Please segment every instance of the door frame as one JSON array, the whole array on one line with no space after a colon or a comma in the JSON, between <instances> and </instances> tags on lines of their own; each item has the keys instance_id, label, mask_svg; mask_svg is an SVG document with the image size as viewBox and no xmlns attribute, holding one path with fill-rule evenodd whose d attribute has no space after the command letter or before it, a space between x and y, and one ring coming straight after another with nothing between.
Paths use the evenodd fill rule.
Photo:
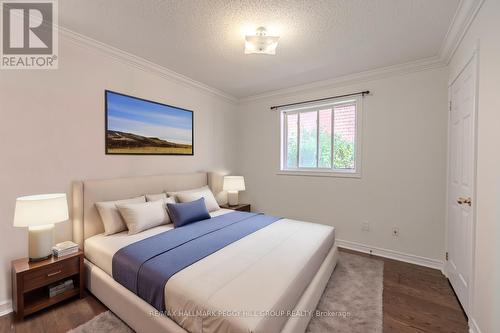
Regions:
<instances>
[{"instance_id":1,"label":"door frame","mask_svg":"<svg viewBox=\"0 0 500 333\"><path fill-rule=\"evenodd\" d=\"M471 258L470 269L470 276L467 305L468 310L467 317L472 318L475 281L475 272L476 232L477 222L476 224L477 208L477 166L478 118L479 92L479 42L478 40L471 54L461 65L456 73L451 73L448 85L448 106L447 151L446 202L446 209L445 214L446 218L445 225L445 252L449 252L448 230L449 222L448 206L450 197L449 188L450 155L451 151L450 147L451 141L450 132L451 118L451 108L452 86L468 65L473 63L474 75L474 97L473 124L472 128L473 132L473 174L472 178L473 184L472 199L473 197L472 212ZM448 274L449 262L445 261L443 272L448 279Z\"/></svg>"}]
</instances>

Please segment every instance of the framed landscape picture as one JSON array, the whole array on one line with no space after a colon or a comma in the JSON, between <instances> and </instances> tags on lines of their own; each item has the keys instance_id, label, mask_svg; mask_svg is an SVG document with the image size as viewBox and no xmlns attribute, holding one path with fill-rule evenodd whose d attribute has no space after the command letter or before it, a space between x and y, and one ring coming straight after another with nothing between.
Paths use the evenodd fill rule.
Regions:
<instances>
[{"instance_id":1,"label":"framed landscape picture","mask_svg":"<svg viewBox=\"0 0 500 333\"><path fill-rule=\"evenodd\" d=\"M172 106L106 90L105 95L106 133L106 154L156 155L194 155L194 126L193 111Z\"/></svg>"}]
</instances>

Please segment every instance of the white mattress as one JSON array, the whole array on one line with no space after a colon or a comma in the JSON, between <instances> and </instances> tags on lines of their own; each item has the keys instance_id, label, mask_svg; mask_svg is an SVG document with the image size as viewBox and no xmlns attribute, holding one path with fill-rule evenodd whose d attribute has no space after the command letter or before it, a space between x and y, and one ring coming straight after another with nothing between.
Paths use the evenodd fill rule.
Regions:
<instances>
[{"instance_id":1,"label":"white mattress","mask_svg":"<svg viewBox=\"0 0 500 333\"><path fill-rule=\"evenodd\" d=\"M232 332L279 332L288 319L289 311L293 310L301 295L316 273L327 254L334 244L334 227L286 219L282 219L241 239L186 268L170 278L165 287L165 305L168 315L182 327L193 333ZM88 259L111 276L112 258L119 249L132 243L170 229L173 225L167 225L154 228L132 236L122 233L110 236L97 235L85 240L85 254ZM213 213L213 216L228 213L227 209Z\"/></svg>"}]
</instances>

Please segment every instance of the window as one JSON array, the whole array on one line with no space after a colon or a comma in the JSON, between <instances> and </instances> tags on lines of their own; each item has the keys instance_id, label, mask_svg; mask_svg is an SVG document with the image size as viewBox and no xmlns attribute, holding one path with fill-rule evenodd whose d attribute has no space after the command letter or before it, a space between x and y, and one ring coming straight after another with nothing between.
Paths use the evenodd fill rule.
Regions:
<instances>
[{"instance_id":1,"label":"window","mask_svg":"<svg viewBox=\"0 0 500 333\"><path fill-rule=\"evenodd\" d=\"M282 109L280 110L281 128L281 172L286 173L360 177L360 169L361 145L360 138L361 116L361 97L357 98L336 99L321 103Z\"/></svg>"}]
</instances>

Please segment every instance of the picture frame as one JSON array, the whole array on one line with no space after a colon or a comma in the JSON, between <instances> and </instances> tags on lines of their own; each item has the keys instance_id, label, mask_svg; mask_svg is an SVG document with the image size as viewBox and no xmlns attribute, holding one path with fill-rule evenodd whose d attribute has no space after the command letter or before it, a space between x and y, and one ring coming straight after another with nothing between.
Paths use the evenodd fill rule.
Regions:
<instances>
[{"instance_id":1,"label":"picture frame","mask_svg":"<svg viewBox=\"0 0 500 333\"><path fill-rule=\"evenodd\" d=\"M109 90L105 90L105 155L163 155L194 156L194 112L190 110Z\"/></svg>"}]
</instances>

